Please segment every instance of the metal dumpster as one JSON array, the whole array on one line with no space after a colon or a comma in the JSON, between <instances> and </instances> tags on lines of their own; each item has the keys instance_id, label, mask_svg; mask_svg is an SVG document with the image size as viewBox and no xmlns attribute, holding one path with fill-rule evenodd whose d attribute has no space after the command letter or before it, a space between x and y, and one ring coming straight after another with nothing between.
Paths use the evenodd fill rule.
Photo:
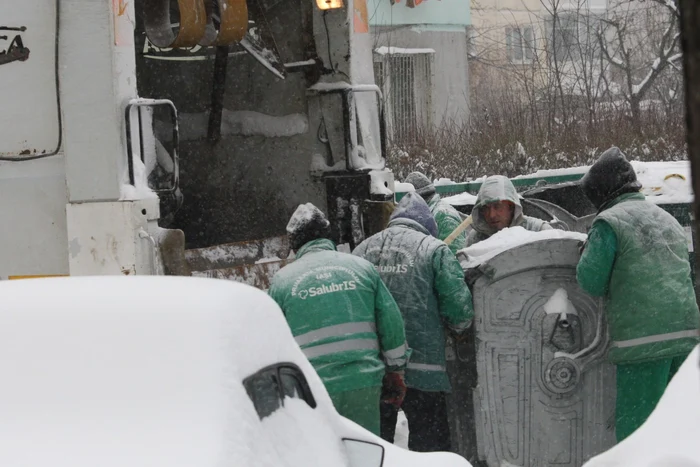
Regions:
<instances>
[{"instance_id":1,"label":"metal dumpster","mask_svg":"<svg viewBox=\"0 0 700 467\"><path fill-rule=\"evenodd\" d=\"M448 400L454 450L467 458L476 466L580 466L588 459L614 445L615 368L603 360L608 340L601 300L587 295L576 284L575 270L579 257L579 241L572 239L550 239L519 246L502 253L483 264L471 275L475 310L473 333L465 343L449 345L448 370L452 378L453 391Z\"/></svg>"}]
</instances>

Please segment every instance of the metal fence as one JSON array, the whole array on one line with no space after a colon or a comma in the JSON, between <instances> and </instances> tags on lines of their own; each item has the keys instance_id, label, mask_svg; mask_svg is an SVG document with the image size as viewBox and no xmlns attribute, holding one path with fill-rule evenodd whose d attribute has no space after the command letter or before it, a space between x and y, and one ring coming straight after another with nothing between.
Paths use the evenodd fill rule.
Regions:
<instances>
[{"instance_id":1,"label":"metal fence","mask_svg":"<svg viewBox=\"0 0 700 467\"><path fill-rule=\"evenodd\" d=\"M393 53L382 55L375 55L374 68L375 80L383 93L386 112L388 136L392 142L413 142L417 138L419 129L428 127L431 123L430 119L432 80L432 53Z\"/></svg>"}]
</instances>

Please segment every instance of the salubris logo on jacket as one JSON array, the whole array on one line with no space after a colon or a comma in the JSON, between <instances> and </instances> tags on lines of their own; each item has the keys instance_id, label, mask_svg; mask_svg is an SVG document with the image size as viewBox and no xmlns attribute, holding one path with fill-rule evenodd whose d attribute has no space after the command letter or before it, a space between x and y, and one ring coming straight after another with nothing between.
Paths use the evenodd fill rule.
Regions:
<instances>
[{"instance_id":1,"label":"salubris logo on jacket","mask_svg":"<svg viewBox=\"0 0 700 467\"><path fill-rule=\"evenodd\" d=\"M355 281L344 281L341 283L332 283L328 285L324 284L320 287L311 287L307 289L301 290L298 293L298 297L303 300L309 297L314 297L325 294L343 291L356 290L357 286Z\"/></svg>"},{"instance_id":2,"label":"salubris logo on jacket","mask_svg":"<svg viewBox=\"0 0 700 467\"><path fill-rule=\"evenodd\" d=\"M294 284L291 291L291 296L305 300L310 297L314 297L331 293L353 290L357 289L357 284L361 282L357 273L353 270L347 267L340 265L328 265L314 268L305 272L295 280ZM309 283L314 282L313 286Z\"/></svg>"},{"instance_id":3,"label":"salubris logo on jacket","mask_svg":"<svg viewBox=\"0 0 700 467\"><path fill-rule=\"evenodd\" d=\"M404 274L408 272L409 266L405 264L400 264L396 265L383 265L375 266L377 270L381 273L395 273Z\"/></svg>"}]
</instances>

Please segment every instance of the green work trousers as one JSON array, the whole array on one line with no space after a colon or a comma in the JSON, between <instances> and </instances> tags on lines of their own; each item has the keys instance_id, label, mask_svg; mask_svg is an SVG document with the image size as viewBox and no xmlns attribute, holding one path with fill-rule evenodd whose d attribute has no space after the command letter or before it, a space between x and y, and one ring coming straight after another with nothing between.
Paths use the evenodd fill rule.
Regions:
<instances>
[{"instance_id":1,"label":"green work trousers","mask_svg":"<svg viewBox=\"0 0 700 467\"><path fill-rule=\"evenodd\" d=\"M380 405L381 387L372 387L362 389L329 394L337 411L343 416L357 423L371 432L379 436L380 432Z\"/></svg>"},{"instance_id":2,"label":"green work trousers","mask_svg":"<svg viewBox=\"0 0 700 467\"><path fill-rule=\"evenodd\" d=\"M655 408L671 379L681 365L687 357L676 357L650 361L642 363L622 364L617 365L616 430L617 442L621 441L630 435L643 424Z\"/></svg>"}]
</instances>

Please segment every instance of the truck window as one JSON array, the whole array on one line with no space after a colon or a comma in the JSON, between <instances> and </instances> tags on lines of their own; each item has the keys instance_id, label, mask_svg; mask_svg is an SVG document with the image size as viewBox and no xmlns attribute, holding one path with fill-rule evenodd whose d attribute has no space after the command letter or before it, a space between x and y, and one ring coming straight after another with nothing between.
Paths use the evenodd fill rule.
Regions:
<instances>
[{"instance_id":1,"label":"truck window","mask_svg":"<svg viewBox=\"0 0 700 467\"><path fill-rule=\"evenodd\" d=\"M260 419L267 417L283 406L285 397L295 398L304 400L310 407L315 408L316 404L314 397L303 374L299 368L292 364L281 364L265 368L245 379L243 383Z\"/></svg>"}]
</instances>

